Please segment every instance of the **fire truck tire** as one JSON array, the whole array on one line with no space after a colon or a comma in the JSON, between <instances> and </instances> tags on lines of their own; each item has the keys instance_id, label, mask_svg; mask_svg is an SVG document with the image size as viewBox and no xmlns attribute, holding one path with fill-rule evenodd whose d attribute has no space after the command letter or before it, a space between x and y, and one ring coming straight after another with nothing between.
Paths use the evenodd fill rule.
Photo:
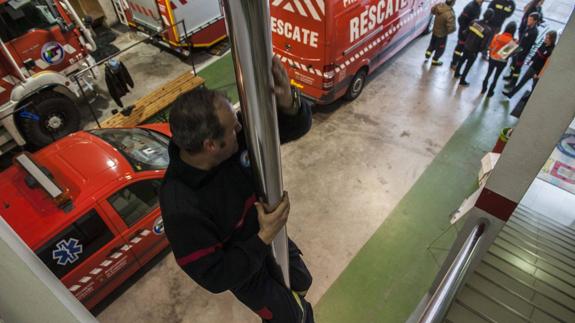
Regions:
<instances>
[{"instance_id":1,"label":"fire truck tire","mask_svg":"<svg viewBox=\"0 0 575 323\"><path fill-rule=\"evenodd\" d=\"M347 91L344 96L346 100L351 101L356 99L361 93L364 87L366 81L367 75L367 69L364 67L359 70L354 76L349 86Z\"/></svg>"},{"instance_id":2,"label":"fire truck tire","mask_svg":"<svg viewBox=\"0 0 575 323\"><path fill-rule=\"evenodd\" d=\"M26 140L33 148L40 148L45 146L62 137L79 130L80 126L80 114L73 101L66 96L50 91L46 91L35 95L31 100L33 103L30 107L25 109L25 114L20 113L18 119L19 125Z\"/></svg>"}]
</instances>

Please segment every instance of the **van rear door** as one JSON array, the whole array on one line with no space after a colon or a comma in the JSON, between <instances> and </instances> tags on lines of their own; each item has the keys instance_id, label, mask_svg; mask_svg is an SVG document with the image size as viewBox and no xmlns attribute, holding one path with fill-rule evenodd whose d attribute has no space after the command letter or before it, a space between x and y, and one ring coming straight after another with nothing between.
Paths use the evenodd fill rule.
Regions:
<instances>
[{"instance_id":1,"label":"van rear door","mask_svg":"<svg viewBox=\"0 0 575 323\"><path fill-rule=\"evenodd\" d=\"M185 38L185 36L191 36L201 30L221 19L223 19L223 13L219 1L209 0L196 0L192 1L182 1L178 2L176 0L172 6L172 8L175 23L183 21L183 24L178 24L177 26L180 38ZM184 30L184 25L187 30Z\"/></svg>"},{"instance_id":2,"label":"van rear door","mask_svg":"<svg viewBox=\"0 0 575 323\"><path fill-rule=\"evenodd\" d=\"M128 4L130 8L132 14L132 18L135 23L140 25L152 31L157 32L161 31L163 27L158 8L156 0L127 0Z\"/></svg>"},{"instance_id":3,"label":"van rear door","mask_svg":"<svg viewBox=\"0 0 575 323\"><path fill-rule=\"evenodd\" d=\"M279 56L281 60L286 66L291 79L303 86L302 90L306 93L306 87L311 86L321 89L323 72L325 63L326 39L325 31L326 19L325 0L270 0L271 23L273 50L275 54Z\"/></svg>"}]
</instances>

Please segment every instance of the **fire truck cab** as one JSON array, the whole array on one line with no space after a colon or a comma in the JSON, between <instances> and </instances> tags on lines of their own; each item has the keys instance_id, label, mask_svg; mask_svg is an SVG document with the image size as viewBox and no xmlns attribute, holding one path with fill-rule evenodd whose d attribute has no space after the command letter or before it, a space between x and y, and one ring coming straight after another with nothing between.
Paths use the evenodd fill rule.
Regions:
<instances>
[{"instance_id":1,"label":"fire truck cab","mask_svg":"<svg viewBox=\"0 0 575 323\"><path fill-rule=\"evenodd\" d=\"M157 124L139 128L112 129L99 129L88 132L78 132L61 139L32 155L24 153L17 156L13 165L1 174L0 191L0 214L22 239L75 296L89 309L93 307L143 265L169 245L164 235L158 200L158 191L169 160L168 156L169 128L167 124Z\"/></svg>"},{"instance_id":2,"label":"fire truck cab","mask_svg":"<svg viewBox=\"0 0 575 323\"><path fill-rule=\"evenodd\" d=\"M92 82L99 76L96 68L77 76L77 81L71 77L80 70L95 63L89 53L97 48L90 33L67 0L0 0L0 155L17 146L22 146L27 143L37 147L41 147L61 137L79 129L80 115L75 103L82 97L82 90L87 93L93 92Z\"/></svg>"},{"instance_id":3,"label":"fire truck cab","mask_svg":"<svg viewBox=\"0 0 575 323\"><path fill-rule=\"evenodd\" d=\"M350 100L357 98L361 93L368 75L412 40L426 30L431 20L430 9L435 0L308 0L304 1L286 0L271 0L271 24L273 51L286 66L293 84L301 89L304 95L321 104L327 104L343 96Z\"/></svg>"}]
</instances>

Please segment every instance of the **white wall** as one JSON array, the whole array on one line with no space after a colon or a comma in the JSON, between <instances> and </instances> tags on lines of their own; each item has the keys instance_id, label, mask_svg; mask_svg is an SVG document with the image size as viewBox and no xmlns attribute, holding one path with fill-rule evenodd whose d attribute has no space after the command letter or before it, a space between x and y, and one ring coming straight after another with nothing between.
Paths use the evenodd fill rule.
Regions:
<instances>
[{"instance_id":1,"label":"white wall","mask_svg":"<svg viewBox=\"0 0 575 323\"><path fill-rule=\"evenodd\" d=\"M104 25L108 27L109 27L119 22L112 1L114 0L98 0L104 12L105 18Z\"/></svg>"}]
</instances>

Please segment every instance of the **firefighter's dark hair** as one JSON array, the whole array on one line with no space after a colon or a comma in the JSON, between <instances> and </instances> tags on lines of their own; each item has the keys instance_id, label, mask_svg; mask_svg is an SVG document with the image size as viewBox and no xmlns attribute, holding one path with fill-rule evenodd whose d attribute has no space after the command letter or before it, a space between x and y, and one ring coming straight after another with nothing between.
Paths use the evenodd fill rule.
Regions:
<instances>
[{"instance_id":1,"label":"firefighter's dark hair","mask_svg":"<svg viewBox=\"0 0 575 323\"><path fill-rule=\"evenodd\" d=\"M539 22L541 19L541 15L537 12L533 12L527 16L532 18L537 22Z\"/></svg>"},{"instance_id":2,"label":"firefighter's dark hair","mask_svg":"<svg viewBox=\"0 0 575 323\"><path fill-rule=\"evenodd\" d=\"M171 105L169 120L170 129L172 133L172 141L181 149L183 149L192 154L200 152L203 148L203 144L206 139L212 139L216 140L220 139L224 136L225 130L222 126L216 113L219 106L219 100L227 100L227 98L223 93L205 88L200 88L181 94Z\"/></svg>"},{"instance_id":3,"label":"firefighter's dark hair","mask_svg":"<svg viewBox=\"0 0 575 323\"><path fill-rule=\"evenodd\" d=\"M487 21L491 21L494 15L494 10L490 8L489 8L484 12L483 16L483 20Z\"/></svg>"},{"instance_id":4,"label":"firefighter's dark hair","mask_svg":"<svg viewBox=\"0 0 575 323\"><path fill-rule=\"evenodd\" d=\"M450 6L453 6L455 4L455 0L446 0L445 3Z\"/></svg>"},{"instance_id":5,"label":"firefighter's dark hair","mask_svg":"<svg viewBox=\"0 0 575 323\"><path fill-rule=\"evenodd\" d=\"M514 35L517 29L517 25L516 22L512 21L505 26L504 32L509 34Z\"/></svg>"},{"instance_id":6,"label":"firefighter's dark hair","mask_svg":"<svg viewBox=\"0 0 575 323\"><path fill-rule=\"evenodd\" d=\"M546 33L546 35L550 37L552 44L552 45L556 45L557 37L557 32L554 30L552 30Z\"/></svg>"}]
</instances>

